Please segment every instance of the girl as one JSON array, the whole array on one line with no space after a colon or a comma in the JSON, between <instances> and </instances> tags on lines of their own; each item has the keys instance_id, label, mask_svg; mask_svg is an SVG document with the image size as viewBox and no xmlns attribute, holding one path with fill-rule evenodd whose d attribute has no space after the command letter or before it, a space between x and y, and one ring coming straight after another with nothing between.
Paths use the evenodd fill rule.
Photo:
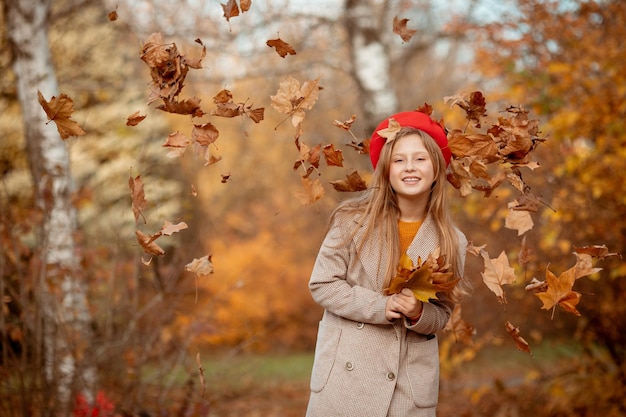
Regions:
<instances>
[{"instance_id":1,"label":"girl","mask_svg":"<svg viewBox=\"0 0 626 417\"><path fill-rule=\"evenodd\" d=\"M462 278L448 298L438 293L438 299L422 304L409 289L387 297L383 292L395 275L401 254L406 253L416 266L437 249L453 267L455 277L462 277L467 243L465 236L453 225L448 212L445 189L446 172L451 156L445 131L425 113L412 111L394 114L379 124L371 138L370 151L374 172L369 189L358 197L340 204L332 214L328 231L320 250L309 283L309 288L315 301L325 309L319 328L310 386L311 392L306 417L405 417L434 416L438 399L439 373L438 343L436 333L445 327L454 305L466 291L467 283ZM382 137L379 133L390 126L391 118L401 126L400 130L386 129Z\"/></svg>"}]
</instances>

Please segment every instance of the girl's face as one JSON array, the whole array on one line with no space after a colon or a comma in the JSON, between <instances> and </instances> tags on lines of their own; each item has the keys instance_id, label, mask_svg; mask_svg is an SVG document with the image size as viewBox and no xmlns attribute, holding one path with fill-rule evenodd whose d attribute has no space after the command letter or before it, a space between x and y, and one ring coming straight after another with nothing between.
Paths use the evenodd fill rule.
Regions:
<instances>
[{"instance_id":1,"label":"girl's face","mask_svg":"<svg viewBox=\"0 0 626 417\"><path fill-rule=\"evenodd\" d=\"M417 201L427 201L430 197L431 188L435 178L434 167L430 155L423 142L423 140L419 134L411 133L398 139L393 146L389 169L389 181L399 200L405 200L406 202Z\"/></svg>"}]
</instances>

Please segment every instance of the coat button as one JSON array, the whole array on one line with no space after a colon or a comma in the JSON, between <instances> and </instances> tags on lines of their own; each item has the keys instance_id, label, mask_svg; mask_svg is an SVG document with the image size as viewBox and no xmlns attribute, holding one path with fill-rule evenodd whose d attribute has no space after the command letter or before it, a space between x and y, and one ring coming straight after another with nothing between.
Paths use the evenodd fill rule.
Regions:
<instances>
[{"instance_id":1,"label":"coat button","mask_svg":"<svg viewBox=\"0 0 626 417\"><path fill-rule=\"evenodd\" d=\"M387 380L389 381L393 381L395 378L395 374L393 372L389 372L386 376Z\"/></svg>"},{"instance_id":2,"label":"coat button","mask_svg":"<svg viewBox=\"0 0 626 417\"><path fill-rule=\"evenodd\" d=\"M352 362L347 362L345 366L346 370L351 371L354 369L354 366Z\"/></svg>"},{"instance_id":3,"label":"coat button","mask_svg":"<svg viewBox=\"0 0 626 417\"><path fill-rule=\"evenodd\" d=\"M363 329L364 327L364 323L362 322L358 322L356 326L358 330L359 329Z\"/></svg>"}]
</instances>

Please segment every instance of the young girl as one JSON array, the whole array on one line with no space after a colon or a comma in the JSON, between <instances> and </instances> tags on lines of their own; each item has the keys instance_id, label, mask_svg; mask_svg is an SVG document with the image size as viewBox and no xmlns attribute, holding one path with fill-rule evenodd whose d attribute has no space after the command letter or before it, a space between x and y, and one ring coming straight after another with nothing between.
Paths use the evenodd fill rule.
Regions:
<instances>
[{"instance_id":1,"label":"young girl","mask_svg":"<svg viewBox=\"0 0 626 417\"><path fill-rule=\"evenodd\" d=\"M375 170L368 190L358 197L340 204L332 214L328 231L320 250L309 283L309 288L315 301L325 309L319 328L310 386L311 392L306 417L406 417L435 416L439 385L439 366L437 332L445 327L454 305L466 291L467 283L462 278L448 298L440 293L437 300L422 304L408 288L388 297L383 292L395 275L401 254L406 253L416 266L437 249L453 267L455 277L462 277L467 239L453 224L449 216L446 199L446 169L451 156L445 131L425 113L411 111L395 114L380 123L373 134L370 145L370 156ZM389 126L391 118L402 127L396 134L380 136L379 132Z\"/></svg>"}]
</instances>

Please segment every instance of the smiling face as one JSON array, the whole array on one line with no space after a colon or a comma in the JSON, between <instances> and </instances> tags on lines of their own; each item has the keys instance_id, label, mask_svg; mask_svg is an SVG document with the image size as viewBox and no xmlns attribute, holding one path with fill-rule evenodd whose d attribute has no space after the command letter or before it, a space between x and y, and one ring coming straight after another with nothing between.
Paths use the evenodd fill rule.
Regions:
<instances>
[{"instance_id":1,"label":"smiling face","mask_svg":"<svg viewBox=\"0 0 626 417\"><path fill-rule=\"evenodd\" d=\"M433 162L421 136L416 133L410 133L396 140L393 146L389 169L389 178L390 184L396 194L399 206L402 207L408 204L416 204L426 206L430 197L431 188L435 179L435 172Z\"/></svg>"}]
</instances>

